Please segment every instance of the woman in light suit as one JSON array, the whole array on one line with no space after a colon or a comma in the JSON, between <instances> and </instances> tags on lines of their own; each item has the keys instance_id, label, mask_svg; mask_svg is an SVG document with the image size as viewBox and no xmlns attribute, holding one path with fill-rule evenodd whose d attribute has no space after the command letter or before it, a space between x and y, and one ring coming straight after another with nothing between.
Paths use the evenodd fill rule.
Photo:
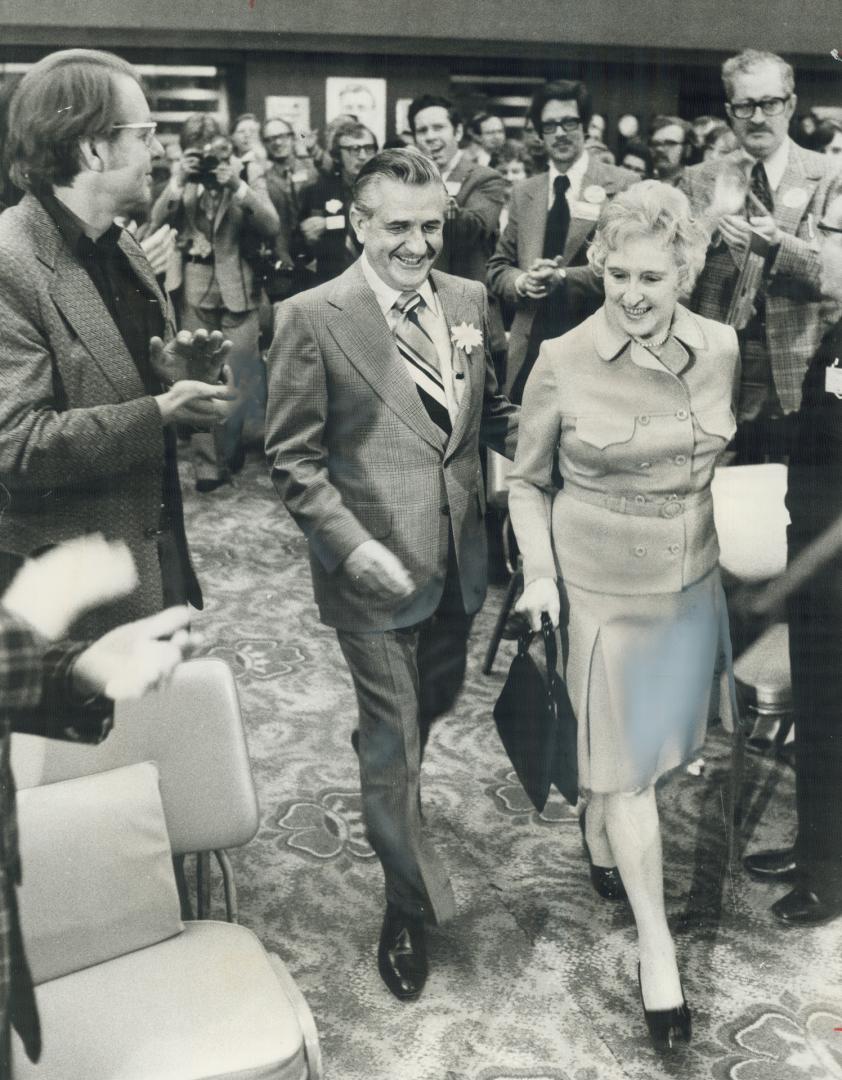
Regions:
<instances>
[{"instance_id":1,"label":"woman in light suit","mask_svg":"<svg viewBox=\"0 0 842 1080\"><path fill-rule=\"evenodd\" d=\"M667 1050L679 1038L689 1042L691 1025L664 908L661 844L654 785L657 778L696 756L704 740L708 716L720 711L715 673L725 655L729 689L725 718L733 704L730 648L710 490L714 464L735 431L731 399L738 375L739 353L734 329L690 313L677 300L688 293L704 261L708 236L691 218L686 196L669 186L646 180L617 196L605 210L588 256L592 269L604 281L605 303L598 312L563 337L545 342L525 389L519 443L508 501L524 563L525 589L518 606L536 630L545 612L567 637L565 675L579 726L578 758L580 786L587 809L585 835L591 861L620 876L638 927L640 991L649 1034L656 1049ZM551 476L556 449L564 485L556 491Z\"/></svg>"}]
</instances>

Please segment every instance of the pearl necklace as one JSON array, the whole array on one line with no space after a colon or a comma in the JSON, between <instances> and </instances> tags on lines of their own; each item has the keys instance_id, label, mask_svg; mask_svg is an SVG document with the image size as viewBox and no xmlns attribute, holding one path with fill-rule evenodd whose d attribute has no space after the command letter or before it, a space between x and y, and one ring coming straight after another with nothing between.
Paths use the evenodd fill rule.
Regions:
<instances>
[{"instance_id":1,"label":"pearl necklace","mask_svg":"<svg viewBox=\"0 0 842 1080\"><path fill-rule=\"evenodd\" d=\"M646 340L635 337L632 340L642 347L652 350L657 349L664 345L670 334L671 326L668 327L663 336L656 340Z\"/></svg>"}]
</instances>

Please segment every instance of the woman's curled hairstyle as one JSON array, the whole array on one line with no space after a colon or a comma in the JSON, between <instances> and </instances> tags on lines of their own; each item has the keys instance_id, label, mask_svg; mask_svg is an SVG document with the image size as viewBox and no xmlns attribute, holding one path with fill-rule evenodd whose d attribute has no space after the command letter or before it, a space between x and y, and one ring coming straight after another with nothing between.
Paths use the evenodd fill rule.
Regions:
<instances>
[{"instance_id":1,"label":"woman's curled hairstyle","mask_svg":"<svg viewBox=\"0 0 842 1080\"><path fill-rule=\"evenodd\" d=\"M682 292L688 295L704 265L710 234L702 224L692 216L688 199L680 190L656 180L643 180L617 195L604 210L587 255L591 268L598 277L602 278L608 254L619 249L628 238L646 237L660 240L666 247L672 249L679 271L679 281Z\"/></svg>"}]
</instances>

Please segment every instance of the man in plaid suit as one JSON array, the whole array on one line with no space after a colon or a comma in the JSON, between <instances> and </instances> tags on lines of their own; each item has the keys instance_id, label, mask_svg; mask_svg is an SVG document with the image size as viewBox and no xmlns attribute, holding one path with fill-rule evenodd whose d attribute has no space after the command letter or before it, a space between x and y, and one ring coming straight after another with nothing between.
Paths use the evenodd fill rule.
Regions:
<instances>
[{"instance_id":1,"label":"man in plaid suit","mask_svg":"<svg viewBox=\"0 0 842 1080\"><path fill-rule=\"evenodd\" d=\"M32 984L24 950L16 900L16 886L21 880L13 775L10 766L10 736L13 731L78 742L99 743L111 730L114 698L139 696L171 672L189 647L188 608L179 606L111 631L95 643L56 643L82 611L128 594L137 584L136 571L126 545L88 536L60 545L41 558L27 562L0 596L0 1077L11 1076L11 1026L15 1027L31 1060L39 1059L42 1038Z\"/></svg>"},{"instance_id":2,"label":"man in plaid suit","mask_svg":"<svg viewBox=\"0 0 842 1080\"><path fill-rule=\"evenodd\" d=\"M337 279L279 304L270 354L267 449L278 494L308 539L314 589L322 621L335 628L355 685L359 709L359 757L366 827L385 874L387 907L378 953L379 971L390 990L404 1001L418 996L427 978L423 921L440 922L454 914L454 900L447 873L422 830L419 767L429 723L453 704L464 677L467 636L486 589L484 498L478 450L481 441L512 458L519 411L499 394L489 352L486 296L482 284L430 270L441 248L447 195L436 165L414 148L383 151L362 167L354 187L351 220L364 249L362 257Z\"/></svg>"},{"instance_id":3,"label":"man in plaid suit","mask_svg":"<svg viewBox=\"0 0 842 1080\"><path fill-rule=\"evenodd\" d=\"M686 169L680 185L696 211L709 216L717 231L690 306L704 316L725 322L753 229L770 244L752 316L739 330L742 362L737 441L738 461L746 463L787 455L793 414L799 408L803 377L828 325L840 316L839 304L822 303L815 226L842 185L825 156L798 147L786 133L796 106L793 69L778 55L749 50L727 60L722 69L727 111L740 146L732 155Z\"/></svg>"}]
</instances>

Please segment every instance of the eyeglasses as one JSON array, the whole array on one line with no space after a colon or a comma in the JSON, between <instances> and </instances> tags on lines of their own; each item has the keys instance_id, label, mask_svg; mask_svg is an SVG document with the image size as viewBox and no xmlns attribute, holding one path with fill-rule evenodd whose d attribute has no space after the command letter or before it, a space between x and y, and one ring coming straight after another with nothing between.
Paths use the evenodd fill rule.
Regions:
<instances>
[{"instance_id":1,"label":"eyeglasses","mask_svg":"<svg viewBox=\"0 0 842 1080\"><path fill-rule=\"evenodd\" d=\"M731 114L738 119L751 119L759 107L765 116L774 116L782 113L791 95L787 95L783 97L770 97L759 100L748 100L730 103Z\"/></svg>"},{"instance_id":2,"label":"eyeglasses","mask_svg":"<svg viewBox=\"0 0 842 1080\"><path fill-rule=\"evenodd\" d=\"M541 135L548 136L553 135L560 130L570 133L576 130L582 126L582 121L580 117L564 117L559 120L554 120L542 121L538 126Z\"/></svg>"},{"instance_id":3,"label":"eyeglasses","mask_svg":"<svg viewBox=\"0 0 842 1080\"><path fill-rule=\"evenodd\" d=\"M344 145L340 144L339 149L358 156L371 156L378 150L374 144Z\"/></svg>"},{"instance_id":4,"label":"eyeglasses","mask_svg":"<svg viewBox=\"0 0 842 1080\"><path fill-rule=\"evenodd\" d=\"M151 148L155 139L157 128L157 122L134 122L130 123L112 125L112 130L137 130L143 132L142 139L147 148Z\"/></svg>"},{"instance_id":5,"label":"eyeglasses","mask_svg":"<svg viewBox=\"0 0 842 1080\"><path fill-rule=\"evenodd\" d=\"M285 133L278 133L264 136L267 143L279 141L288 141L293 139L293 133L289 132Z\"/></svg>"},{"instance_id":6,"label":"eyeglasses","mask_svg":"<svg viewBox=\"0 0 842 1080\"><path fill-rule=\"evenodd\" d=\"M838 228L827 225L820 221L817 225L818 230L824 233L837 234L842 234L842 228Z\"/></svg>"},{"instance_id":7,"label":"eyeglasses","mask_svg":"<svg viewBox=\"0 0 842 1080\"><path fill-rule=\"evenodd\" d=\"M650 139L649 142L650 147L654 149L663 148L672 148L681 147L685 144L682 141L666 139L660 140Z\"/></svg>"}]
</instances>

